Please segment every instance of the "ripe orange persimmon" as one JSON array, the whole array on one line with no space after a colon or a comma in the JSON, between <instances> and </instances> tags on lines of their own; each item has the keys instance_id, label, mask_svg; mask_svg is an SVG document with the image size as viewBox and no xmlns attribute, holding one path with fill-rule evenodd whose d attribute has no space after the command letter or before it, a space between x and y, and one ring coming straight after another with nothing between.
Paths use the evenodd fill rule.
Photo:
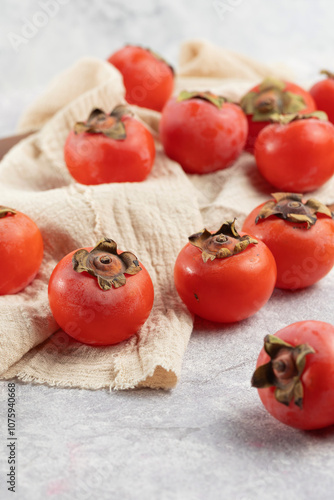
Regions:
<instances>
[{"instance_id":1,"label":"ripe orange persimmon","mask_svg":"<svg viewBox=\"0 0 334 500\"><path fill-rule=\"evenodd\" d=\"M14 294L22 290L33 281L39 269L43 256L43 240L40 231L35 223L26 215L18 211L6 207L0 206L0 295Z\"/></svg>"}]
</instances>

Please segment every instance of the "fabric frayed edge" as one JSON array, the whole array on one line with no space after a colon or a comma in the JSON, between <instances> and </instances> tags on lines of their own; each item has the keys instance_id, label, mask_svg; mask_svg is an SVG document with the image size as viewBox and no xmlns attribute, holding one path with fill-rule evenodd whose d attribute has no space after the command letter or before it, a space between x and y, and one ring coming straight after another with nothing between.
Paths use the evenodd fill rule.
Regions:
<instances>
[{"instance_id":1,"label":"fabric frayed edge","mask_svg":"<svg viewBox=\"0 0 334 500\"><path fill-rule=\"evenodd\" d=\"M66 381L48 380L43 377L39 377L22 372L19 372L14 375L7 376L4 374L0 376L0 380L17 380L21 382L60 388L84 389L93 391L97 390L106 389L110 392L121 390L129 390L142 389L144 388L168 390L176 386L178 379L178 377L175 371L165 368L161 365L154 366L153 373L147 375L146 373L144 378L136 383L128 384L121 383L99 384L93 387L86 383L82 382L78 383L71 381ZM166 377L165 383L161 378ZM154 381L156 377L158 381Z\"/></svg>"}]
</instances>

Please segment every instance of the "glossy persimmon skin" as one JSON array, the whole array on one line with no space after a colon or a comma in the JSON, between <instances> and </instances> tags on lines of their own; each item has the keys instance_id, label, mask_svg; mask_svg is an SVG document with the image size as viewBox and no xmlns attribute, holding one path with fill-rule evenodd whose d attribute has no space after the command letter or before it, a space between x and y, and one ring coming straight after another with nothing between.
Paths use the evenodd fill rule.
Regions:
<instances>
[{"instance_id":1,"label":"glossy persimmon skin","mask_svg":"<svg viewBox=\"0 0 334 500\"><path fill-rule=\"evenodd\" d=\"M309 430L322 428L334 424L334 326L326 322L309 320L294 323L278 331L275 336L292 345L309 344L316 352L306 355L305 367L300 379L304 388L303 406L301 410L292 400L288 406L277 401L274 396L275 388L271 387L258 389L259 396L264 406L271 415L286 425L300 429ZM268 355L262 348L257 361L257 367L271 361Z\"/></svg>"},{"instance_id":2,"label":"glossy persimmon skin","mask_svg":"<svg viewBox=\"0 0 334 500\"><path fill-rule=\"evenodd\" d=\"M309 92L313 98L316 104L318 110L324 111L327 115L330 122L334 124L334 78L327 78L318 82L312 86Z\"/></svg>"},{"instance_id":3,"label":"glossy persimmon skin","mask_svg":"<svg viewBox=\"0 0 334 500\"><path fill-rule=\"evenodd\" d=\"M276 287L293 290L308 287L323 278L332 268L334 264L334 220L322 214L317 214L317 221L310 229L306 229L306 224L298 224L279 218L274 215L254 223L264 203L254 209L245 219L242 229L255 238L263 241L271 251L277 264L277 276Z\"/></svg>"},{"instance_id":4,"label":"glossy persimmon skin","mask_svg":"<svg viewBox=\"0 0 334 500\"><path fill-rule=\"evenodd\" d=\"M16 214L9 214L0 219L0 295L15 294L27 287L34 279L40 267L43 257L43 241L41 233L35 222L30 219L27 215L17 211Z\"/></svg>"},{"instance_id":5,"label":"glossy persimmon skin","mask_svg":"<svg viewBox=\"0 0 334 500\"><path fill-rule=\"evenodd\" d=\"M108 61L116 67L122 73L126 94L126 99L128 103L155 110L160 112L173 92L174 82L174 75L172 70L167 63L159 59L147 49L141 47L131 46L127 46L117 51L109 57Z\"/></svg>"},{"instance_id":6,"label":"glossy persimmon skin","mask_svg":"<svg viewBox=\"0 0 334 500\"><path fill-rule=\"evenodd\" d=\"M326 121L311 118L293 121L288 124L270 124L261 131L256 139L254 153L257 166L264 178L278 190L285 192L305 193L319 188L334 175L334 125Z\"/></svg>"},{"instance_id":7,"label":"glossy persimmon skin","mask_svg":"<svg viewBox=\"0 0 334 500\"><path fill-rule=\"evenodd\" d=\"M246 115L248 123L248 134L244 150L254 155L254 148L256 139L261 130L272 122L268 121L253 121L252 118L253 115ZM303 97L305 104L305 108L304 108L298 112L304 114L310 113L316 110L317 108L313 98L310 93L305 90L299 86L291 82L285 81L285 87L284 91L287 92L288 91ZM261 84L258 84L247 92L259 92L259 88Z\"/></svg>"},{"instance_id":8,"label":"glossy persimmon skin","mask_svg":"<svg viewBox=\"0 0 334 500\"><path fill-rule=\"evenodd\" d=\"M93 345L112 345L123 341L135 334L148 318L153 305L154 295L153 285L149 274L141 263L142 270L137 275L126 275L126 284L118 288L113 287L109 290L104 291L98 286L97 278L86 272L79 273L74 271L72 261L73 251L62 259L55 268L50 278L48 292L51 311L58 325L70 336L83 343ZM93 248L86 248L87 252Z\"/></svg>"},{"instance_id":9,"label":"glossy persimmon skin","mask_svg":"<svg viewBox=\"0 0 334 500\"><path fill-rule=\"evenodd\" d=\"M178 294L190 312L210 321L228 323L240 321L256 313L269 299L273 291L276 279L276 265L270 250L260 241L257 245L250 245L240 253L226 258L203 262L201 250L189 243L181 250L177 258L174 269L174 281Z\"/></svg>"},{"instance_id":10,"label":"glossy persimmon skin","mask_svg":"<svg viewBox=\"0 0 334 500\"><path fill-rule=\"evenodd\" d=\"M155 148L153 136L146 127L137 120L127 115L122 118L127 135L125 139L118 140L108 137L101 133L96 134L84 132L80 133L70 132L65 143L64 152L65 162L72 177L79 183L89 185L118 182L140 182L146 179L153 167L155 156Z\"/></svg>"},{"instance_id":11,"label":"glossy persimmon skin","mask_svg":"<svg viewBox=\"0 0 334 500\"><path fill-rule=\"evenodd\" d=\"M167 156L173 160L177 161L187 173L205 174L226 168L236 160L242 151L246 140L248 130L246 117L241 108L231 103L224 103L221 109L203 99L196 98L180 101L173 97L168 102L163 110L160 122L160 137Z\"/></svg>"}]
</instances>

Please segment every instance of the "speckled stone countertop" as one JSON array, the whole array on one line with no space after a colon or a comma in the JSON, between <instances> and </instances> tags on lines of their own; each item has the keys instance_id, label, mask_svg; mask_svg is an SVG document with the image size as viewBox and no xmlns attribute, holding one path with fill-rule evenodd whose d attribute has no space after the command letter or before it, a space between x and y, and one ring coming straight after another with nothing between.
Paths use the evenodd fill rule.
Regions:
<instances>
[{"instance_id":1,"label":"speckled stone countertop","mask_svg":"<svg viewBox=\"0 0 334 500\"><path fill-rule=\"evenodd\" d=\"M267 305L253 317L236 325L226 327L197 320L184 360L182 376L178 386L170 392L143 390L119 392L75 390L16 383L17 399L18 477L16 494L8 492L5 482L8 470L6 441L7 419L6 415L7 383L0 382L0 498L39 499L193 500L332 499L334 484L334 427L320 431L302 432L287 427L274 420L264 409L255 390L250 388L250 380L264 336L296 321L313 318L334 324L333 302L334 276L333 270L327 277L309 289L297 292L276 291ZM0 82L0 136L12 134L20 113L53 76L86 54L104 58L126 42L151 46L173 63L177 63L178 45L185 39L202 37L265 62L281 62L292 68L298 81L316 81L318 68L326 67L333 70L334 33L332 27L334 5L331 0L305 0L270 2L263 0L232 0L201 2L166 0L118 1L32 0L23 3L18 0L2 0L0 24L1 71ZM44 4L47 17L37 17ZM34 30L29 24L39 20L40 26Z\"/></svg>"}]
</instances>

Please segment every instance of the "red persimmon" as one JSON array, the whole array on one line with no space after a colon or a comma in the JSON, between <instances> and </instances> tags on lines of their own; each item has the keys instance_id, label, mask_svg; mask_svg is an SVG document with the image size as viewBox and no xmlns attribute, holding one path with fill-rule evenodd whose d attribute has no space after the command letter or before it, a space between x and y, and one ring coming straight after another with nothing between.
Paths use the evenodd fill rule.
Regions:
<instances>
[{"instance_id":1,"label":"red persimmon","mask_svg":"<svg viewBox=\"0 0 334 500\"><path fill-rule=\"evenodd\" d=\"M118 252L116 243L112 240L105 238L98 243L94 248L84 248L70 253L59 262L52 273L49 283L49 301L51 310L58 325L69 335L82 343L96 345L109 345L118 343L128 338L137 332L147 319L153 306L154 293L152 281L147 271L144 267L131 252Z\"/></svg>"},{"instance_id":2,"label":"red persimmon","mask_svg":"<svg viewBox=\"0 0 334 500\"><path fill-rule=\"evenodd\" d=\"M239 235L234 226L234 221L227 221L214 235L206 230L189 237L189 242L180 252L175 263L174 274L175 286L180 297L190 311L207 320L226 323L239 321L256 313L269 299L273 290L276 278L276 264L270 251L262 242L258 242L245 234Z\"/></svg>"},{"instance_id":3,"label":"red persimmon","mask_svg":"<svg viewBox=\"0 0 334 500\"><path fill-rule=\"evenodd\" d=\"M260 205L253 210L246 218L242 229L254 237L263 241L270 249L276 261L277 267L277 278L276 287L286 289L296 289L308 287L323 278L332 268L334 264L334 221L329 208L314 199L304 200L301 194L281 193L272 194L274 199Z\"/></svg>"},{"instance_id":4,"label":"red persimmon","mask_svg":"<svg viewBox=\"0 0 334 500\"><path fill-rule=\"evenodd\" d=\"M241 99L240 104L247 117L249 127L245 150L253 154L256 137L263 128L270 123L270 116L275 113L281 114L300 113L310 113L316 110L316 106L312 97L309 93L294 83L271 78L267 78L254 87Z\"/></svg>"},{"instance_id":5,"label":"red persimmon","mask_svg":"<svg viewBox=\"0 0 334 500\"><path fill-rule=\"evenodd\" d=\"M93 110L86 122L78 122L68 136L64 148L65 161L69 171L76 181L88 185L116 182L136 182L143 181L149 174L153 166L155 155L155 148L153 136L146 127L133 117L127 109L122 106L118 106L108 115L99 109Z\"/></svg>"},{"instance_id":6,"label":"red persimmon","mask_svg":"<svg viewBox=\"0 0 334 500\"><path fill-rule=\"evenodd\" d=\"M240 154L244 146L247 134L247 120L240 107L208 92L201 93L184 91L176 98L171 98L163 110L160 123L160 136L167 156L176 161L189 173L204 174L228 167L235 161Z\"/></svg>"},{"instance_id":7,"label":"red persimmon","mask_svg":"<svg viewBox=\"0 0 334 500\"><path fill-rule=\"evenodd\" d=\"M259 355L257 362L257 367L252 379L252 385L258 388L260 398L267 411L274 417L285 424L300 429L308 430L322 428L334 424L334 326L321 321L301 321L290 325L280 330L274 335L267 335L264 340L264 346Z\"/></svg>"},{"instance_id":8,"label":"red persimmon","mask_svg":"<svg viewBox=\"0 0 334 500\"><path fill-rule=\"evenodd\" d=\"M265 179L276 188L282 191L299 192L313 191L323 185L334 173L334 125L327 121L327 116L321 112L315 112L314 115L290 115L277 117L278 123L274 123L261 130L255 142L255 157L258 169Z\"/></svg>"},{"instance_id":9,"label":"red persimmon","mask_svg":"<svg viewBox=\"0 0 334 500\"><path fill-rule=\"evenodd\" d=\"M173 90L174 82L174 73L173 69L165 60L155 53L148 49L129 45L117 51L109 57L108 61L116 67L122 74L126 92L126 98L127 102L158 111L161 111L164 105L171 95Z\"/></svg>"},{"instance_id":10,"label":"red persimmon","mask_svg":"<svg viewBox=\"0 0 334 500\"><path fill-rule=\"evenodd\" d=\"M328 77L323 79L312 86L309 92L313 98L315 102L318 109L324 111L327 115L330 122L334 124L334 74L324 70L320 72L324 74Z\"/></svg>"},{"instance_id":11,"label":"red persimmon","mask_svg":"<svg viewBox=\"0 0 334 500\"><path fill-rule=\"evenodd\" d=\"M38 271L42 261L43 255L43 241L42 236L36 224L26 215L18 211L0 205L0 295L14 294L22 290L33 281Z\"/></svg>"}]
</instances>

